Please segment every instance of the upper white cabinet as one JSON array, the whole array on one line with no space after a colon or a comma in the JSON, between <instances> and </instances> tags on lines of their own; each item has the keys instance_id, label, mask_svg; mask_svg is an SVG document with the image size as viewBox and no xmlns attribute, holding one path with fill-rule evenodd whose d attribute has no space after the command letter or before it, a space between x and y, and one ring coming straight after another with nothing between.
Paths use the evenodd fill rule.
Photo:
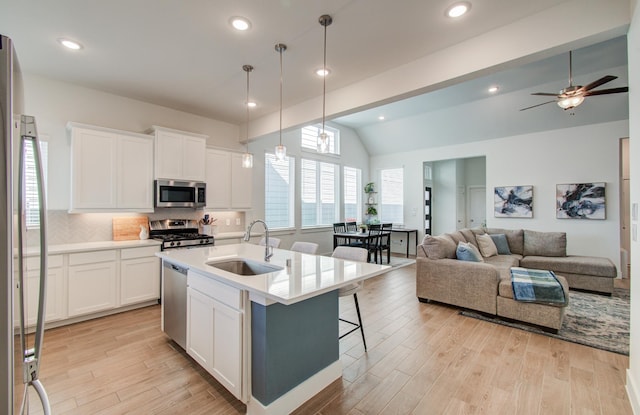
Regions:
<instances>
[{"instance_id":1,"label":"upper white cabinet","mask_svg":"<svg viewBox=\"0 0 640 415\"><path fill-rule=\"evenodd\" d=\"M130 211L135 212L153 212L153 140L151 136L69 122L68 127L71 137L71 189L70 212Z\"/></svg>"},{"instance_id":2,"label":"upper white cabinet","mask_svg":"<svg viewBox=\"0 0 640 415\"><path fill-rule=\"evenodd\" d=\"M157 126L153 126L149 132L155 134L155 156L154 179L165 179L195 181L205 181L205 162L206 142L207 136L203 135L180 131Z\"/></svg>"},{"instance_id":3,"label":"upper white cabinet","mask_svg":"<svg viewBox=\"0 0 640 415\"><path fill-rule=\"evenodd\" d=\"M206 158L207 208L216 209L250 209L252 204L252 175L253 169L247 169L242 167L242 154L214 149L207 149Z\"/></svg>"}]
</instances>

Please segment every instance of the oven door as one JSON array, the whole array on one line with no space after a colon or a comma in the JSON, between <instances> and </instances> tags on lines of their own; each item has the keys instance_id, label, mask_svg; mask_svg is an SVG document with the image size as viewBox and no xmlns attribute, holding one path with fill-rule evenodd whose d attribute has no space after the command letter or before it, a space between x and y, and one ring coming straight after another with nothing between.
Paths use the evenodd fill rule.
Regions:
<instances>
[{"instance_id":1,"label":"oven door","mask_svg":"<svg viewBox=\"0 0 640 415\"><path fill-rule=\"evenodd\" d=\"M197 190L199 182L192 182L169 180L156 180L155 185L155 207L178 208L194 208L197 204Z\"/></svg>"}]
</instances>

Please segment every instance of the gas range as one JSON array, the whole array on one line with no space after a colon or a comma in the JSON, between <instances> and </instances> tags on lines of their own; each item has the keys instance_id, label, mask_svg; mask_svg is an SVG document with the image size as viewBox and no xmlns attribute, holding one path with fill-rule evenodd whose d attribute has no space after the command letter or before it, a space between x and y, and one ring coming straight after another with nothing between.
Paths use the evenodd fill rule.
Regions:
<instances>
[{"instance_id":1,"label":"gas range","mask_svg":"<svg viewBox=\"0 0 640 415\"><path fill-rule=\"evenodd\" d=\"M201 246L215 245L215 241L213 236L198 233L198 226L197 221L186 219L168 219L160 220L150 221L150 238L162 241L161 250L175 249L180 248L191 248Z\"/></svg>"}]
</instances>

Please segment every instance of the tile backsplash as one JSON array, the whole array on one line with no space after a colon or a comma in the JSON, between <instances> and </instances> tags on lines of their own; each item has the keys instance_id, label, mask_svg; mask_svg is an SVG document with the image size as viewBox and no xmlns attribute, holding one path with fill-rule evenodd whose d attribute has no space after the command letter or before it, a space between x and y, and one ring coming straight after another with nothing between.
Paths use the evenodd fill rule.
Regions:
<instances>
[{"instance_id":1,"label":"tile backsplash","mask_svg":"<svg viewBox=\"0 0 640 415\"><path fill-rule=\"evenodd\" d=\"M170 219L188 219L199 220L207 213L216 220L217 233L236 232L245 231L245 213L232 211L226 212L216 212L188 209L157 209L154 213L145 214L127 213L98 213L70 214L66 211L60 210L48 210L48 237L50 245L74 243L106 241L112 240L112 218L118 216L123 217L146 216L151 220ZM36 245L38 238L37 232L29 230L27 234L27 245Z\"/></svg>"}]
</instances>

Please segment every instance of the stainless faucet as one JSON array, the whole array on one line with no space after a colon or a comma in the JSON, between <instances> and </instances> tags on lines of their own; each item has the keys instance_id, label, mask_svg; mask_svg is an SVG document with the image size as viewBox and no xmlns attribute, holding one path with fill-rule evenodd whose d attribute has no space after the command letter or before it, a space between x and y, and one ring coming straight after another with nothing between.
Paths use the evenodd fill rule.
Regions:
<instances>
[{"instance_id":1,"label":"stainless faucet","mask_svg":"<svg viewBox=\"0 0 640 415\"><path fill-rule=\"evenodd\" d=\"M257 223L262 223L265 230L265 259L264 257L265 262L269 262L270 259L273 255L273 247L269 243L269 232L267 224L262 220L253 220L247 228L247 230L244 236L243 240L248 242L250 239L250 233L253 226Z\"/></svg>"}]
</instances>

